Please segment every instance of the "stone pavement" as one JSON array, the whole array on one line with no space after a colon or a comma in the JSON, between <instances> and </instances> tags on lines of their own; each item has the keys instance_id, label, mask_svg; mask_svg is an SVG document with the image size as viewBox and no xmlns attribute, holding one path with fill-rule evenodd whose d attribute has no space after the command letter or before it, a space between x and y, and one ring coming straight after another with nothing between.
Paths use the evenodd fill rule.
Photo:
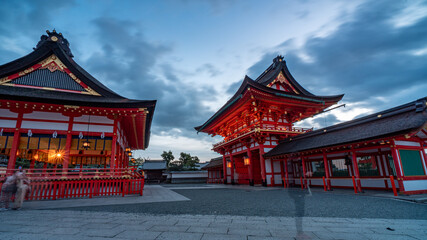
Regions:
<instances>
[{"instance_id":1,"label":"stone pavement","mask_svg":"<svg viewBox=\"0 0 427 240\"><path fill-rule=\"evenodd\" d=\"M268 240L283 239L388 239L414 239L423 240L427 239L427 220L365 218L307 217L274 217L215 215L182 215L134 213L98 211L60 210L51 210L56 208L79 207L105 207L124 204L138 204L175 201L187 203L190 199L171 190L184 189L234 188L255 191L267 191L277 189L260 187L213 185L146 185L143 197L137 196L113 197L102 197L90 199L72 199L49 201L37 201L25 202L23 210L0 212L0 240L15 239L114 239L172 239L199 240L214 239L242 239L249 240L264 239ZM390 198L392 194L387 192L381 193L367 191L365 195ZM352 192L337 190L326 194L338 195L343 194L348 195ZM365 208L369 212L369 205ZM313 189L314 192L322 189Z\"/></svg>"},{"instance_id":2,"label":"stone pavement","mask_svg":"<svg viewBox=\"0 0 427 240\"><path fill-rule=\"evenodd\" d=\"M136 195L116 196L100 197L76 199L47 200L39 201L28 201L23 204L23 209L46 209L63 208L72 207L95 206L106 205L129 204L147 203L158 202L183 201L188 201L191 200L173 191L158 185L146 185L144 188L144 193L143 197Z\"/></svg>"},{"instance_id":3,"label":"stone pavement","mask_svg":"<svg viewBox=\"0 0 427 240\"><path fill-rule=\"evenodd\" d=\"M191 240L195 239L200 240L216 239L223 240L231 239L254 240L263 239L267 240L286 239L372 239L379 240L384 239L391 240L420 239L427 239L427 220L364 219L344 218L330 218L308 217L299 218L283 217L267 217L204 215L152 215L123 213L42 210L0 211L0 239L4 240L13 239L65 239L94 239L141 239L148 240L152 239Z\"/></svg>"}]
</instances>

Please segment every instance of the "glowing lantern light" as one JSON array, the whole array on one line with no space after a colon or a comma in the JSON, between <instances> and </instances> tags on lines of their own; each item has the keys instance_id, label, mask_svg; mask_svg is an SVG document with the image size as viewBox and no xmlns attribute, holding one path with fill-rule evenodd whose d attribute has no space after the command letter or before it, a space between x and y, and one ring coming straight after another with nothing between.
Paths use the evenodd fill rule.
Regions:
<instances>
[{"instance_id":1,"label":"glowing lantern light","mask_svg":"<svg viewBox=\"0 0 427 240\"><path fill-rule=\"evenodd\" d=\"M86 151L87 150L90 148L90 144L89 140L87 140L83 142L83 147Z\"/></svg>"},{"instance_id":2,"label":"glowing lantern light","mask_svg":"<svg viewBox=\"0 0 427 240\"><path fill-rule=\"evenodd\" d=\"M245 166L250 165L250 158L246 156L247 157L244 157L243 161L244 159L244 165L247 165Z\"/></svg>"},{"instance_id":3,"label":"glowing lantern light","mask_svg":"<svg viewBox=\"0 0 427 240\"><path fill-rule=\"evenodd\" d=\"M231 168L231 162L228 162L227 165L228 168Z\"/></svg>"}]
</instances>

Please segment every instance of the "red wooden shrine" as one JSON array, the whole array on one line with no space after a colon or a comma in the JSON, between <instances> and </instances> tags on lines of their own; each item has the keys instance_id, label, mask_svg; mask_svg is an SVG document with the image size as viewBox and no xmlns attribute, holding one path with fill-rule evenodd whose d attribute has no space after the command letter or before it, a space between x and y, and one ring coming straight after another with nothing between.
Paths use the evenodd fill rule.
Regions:
<instances>
[{"instance_id":1,"label":"red wooden shrine","mask_svg":"<svg viewBox=\"0 0 427 240\"><path fill-rule=\"evenodd\" d=\"M34 191L30 198L38 199L115 194L142 193L144 179L129 167L131 151L148 147L152 119L156 101L136 100L124 98L103 85L74 61L67 39L54 30L42 36L34 51L21 58L0 66L0 167L0 178L4 178L20 166L27 170L27 174L32 181Z\"/></svg>"},{"instance_id":2,"label":"red wooden shrine","mask_svg":"<svg viewBox=\"0 0 427 240\"><path fill-rule=\"evenodd\" d=\"M225 183L276 185L281 184L280 176L275 182L274 162L269 159L264 159L263 155L277 145L279 140L298 135L313 130L309 128L301 128L293 127L294 123L320 112L342 99L343 95L329 96L317 96L304 89L291 75L282 56L277 56L272 63L255 81L246 76L239 89L229 101L205 123L195 129L200 132L204 132L213 136L218 135L224 137L224 141L214 145L213 150L223 155L223 174Z\"/></svg>"},{"instance_id":3,"label":"red wooden shrine","mask_svg":"<svg viewBox=\"0 0 427 240\"><path fill-rule=\"evenodd\" d=\"M295 128L293 123L321 112L326 108L338 102L343 95L325 97L313 95L301 87L290 74L281 56L273 59L273 64L255 80L246 77L236 94L216 113L205 123L195 129L213 135L222 135L225 141L213 145L213 150L223 155L223 181L217 181L218 177L211 178L210 183L262 184L270 186L299 187L316 186L323 187L325 191L334 188L353 188L357 194L365 189L384 189L407 194L427 193L427 97L422 99L364 117L318 130ZM218 168L212 159L212 164L205 167L213 177Z\"/></svg>"}]
</instances>

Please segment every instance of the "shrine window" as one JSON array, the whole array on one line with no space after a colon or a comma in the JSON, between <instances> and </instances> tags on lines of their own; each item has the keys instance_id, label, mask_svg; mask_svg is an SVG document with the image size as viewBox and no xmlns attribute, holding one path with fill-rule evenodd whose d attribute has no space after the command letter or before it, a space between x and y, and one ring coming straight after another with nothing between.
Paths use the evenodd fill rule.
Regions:
<instances>
[{"instance_id":1,"label":"shrine window","mask_svg":"<svg viewBox=\"0 0 427 240\"><path fill-rule=\"evenodd\" d=\"M21 134L17 155L16 163L16 167L21 166L24 168L30 168L31 161L35 161L35 168L42 167L44 163L49 163L55 165L62 164L64 153L65 153L66 135L57 135L53 136L52 134L25 134Z\"/></svg>"},{"instance_id":2,"label":"shrine window","mask_svg":"<svg viewBox=\"0 0 427 240\"><path fill-rule=\"evenodd\" d=\"M312 162L311 163L311 169L313 173L312 177L322 177L327 175L325 175L325 171L324 162L322 161L314 161Z\"/></svg>"},{"instance_id":3,"label":"shrine window","mask_svg":"<svg viewBox=\"0 0 427 240\"><path fill-rule=\"evenodd\" d=\"M395 167L393 158L391 154L387 154L388 163L389 165L389 169L388 169L390 173L391 171L392 175L396 177L397 176Z\"/></svg>"},{"instance_id":4,"label":"shrine window","mask_svg":"<svg viewBox=\"0 0 427 240\"><path fill-rule=\"evenodd\" d=\"M103 151L111 151L112 147L112 139L111 137L107 137L101 138L98 136L92 136L80 138L79 136L73 136L72 139L71 150L83 150L83 142L85 141L89 141L90 145L90 150Z\"/></svg>"},{"instance_id":5,"label":"shrine window","mask_svg":"<svg viewBox=\"0 0 427 240\"><path fill-rule=\"evenodd\" d=\"M335 160L331 160L331 164L332 174L333 177L348 177L349 175L348 166L344 163L346 163L345 159L333 159Z\"/></svg>"},{"instance_id":6,"label":"shrine window","mask_svg":"<svg viewBox=\"0 0 427 240\"><path fill-rule=\"evenodd\" d=\"M360 176L378 176L380 175L375 157L371 156L365 156L361 157L357 157L358 166L359 168L359 172Z\"/></svg>"},{"instance_id":7,"label":"shrine window","mask_svg":"<svg viewBox=\"0 0 427 240\"><path fill-rule=\"evenodd\" d=\"M404 176L422 176L426 175L423 167L421 155L419 150L406 150L400 149L399 152L403 170Z\"/></svg>"},{"instance_id":8,"label":"shrine window","mask_svg":"<svg viewBox=\"0 0 427 240\"><path fill-rule=\"evenodd\" d=\"M2 133L0 137L0 167L7 167L9 158L10 156L10 152L12 147L12 143L14 138L14 133L12 132L2 132Z\"/></svg>"}]
</instances>

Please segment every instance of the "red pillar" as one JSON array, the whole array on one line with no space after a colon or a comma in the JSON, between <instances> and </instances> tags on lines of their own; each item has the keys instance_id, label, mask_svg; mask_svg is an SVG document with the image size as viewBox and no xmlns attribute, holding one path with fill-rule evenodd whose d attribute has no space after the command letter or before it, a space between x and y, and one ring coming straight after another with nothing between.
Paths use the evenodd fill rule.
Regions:
<instances>
[{"instance_id":1,"label":"red pillar","mask_svg":"<svg viewBox=\"0 0 427 240\"><path fill-rule=\"evenodd\" d=\"M397 178L399 187L399 192L404 192L403 177L402 171L400 166L401 161L398 154L398 150L396 149L394 141L393 140L393 145L391 148L392 156L394 163L396 171Z\"/></svg>"},{"instance_id":2,"label":"red pillar","mask_svg":"<svg viewBox=\"0 0 427 240\"><path fill-rule=\"evenodd\" d=\"M254 186L253 171L253 163L252 156L251 152L249 148L250 146L248 147L247 145L247 153L249 160L248 172L249 174L249 185Z\"/></svg>"},{"instance_id":3,"label":"red pillar","mask_svg":"<svg viewBox=\"0 0 427 240\"><path fill-rule=\"evenodd\" d=\"M263 186L267 186L266 176L265 161L263 156L264 154L264 149L263 145L260 144L259 148L260 156L261 173L262 175L262 184Z\"/></svg>"},{"instance_id":4,"label":"red pillar","mask_svg":"<svg viewBox=\"0 0 427 240\"><path fill-rule=\"evenodd\" d=\"M116 155L117 135L117 128L118 120L116 117L114 120L113 134L112 143L112 147L110 161L110 170L111 172L114 168L114 164Z\"/></svg>"},{"instance_id":5,"label":"red pillar","mask_svg":"<svg viewBox=\"0 0 427 240\"><path fill-rule=\"evenodd\" d=\"M225 153L224 151L223 158L223 183L226 184L227 182L227 166Z\"/></svg>"},{"instance_id":6,"label":"red pillar","mask_svg":"<svg viewBox=\"0 0 427 240\"><path fill-rule=\"evenodd\" d=\"M280 169L281 179L283 180L283 184L285 184L283 179L284 179L285 175L284 177L284 167L283 160L280 160L279 164L280 162ZM283 185L285 186L287 185Z\"/></svg>"},{"instance_id":7,"label":"red pillar","mask_svg":"<svg viewBox=\"0 0 427 240\"><path fill-rule=\"evenodd\" d=\"M16 127L14 133L14 137L11 148L8 164L7 171L8 169L7 173L11 174L12 173L12 169L15 169L16 160L18 147L19 147L20 139L20 130L22 122L23 117L23 113L18 113L18 118L16 123Z\"/></svg>"},{"instance_id":8,"label":"red pillar","mask_svg":"<svg viewBox=\"0 0 427 240\"><path fill-rule=\"evenodd\" d=\"M331 184L329 170L329 166L327 158L327 155L325 151L323 151L323 157L325 172L327 183L327 189L330 190L331 190Z\"/></svg>"},{"instance_id":9,"label":"red pillar","mask_svg":"<svg viewBox=\"0 0 427 240\"><path fill-rule=\"evenodd\" d=\"M286 187L290 186L288 185L289 181L288 167L288 163L287 158L285 158L284 162L285 174L285 178L286 176L285 180L286 180L284 184L285 184Z\"/></svg>"},{"instance_id":10,"label":"red pillar","mask_svg":"<svg viewBox=\"0 0 427 240\"><path fill-rule=\"evenodd\" d=\"M234 161L232 153L232 151L230 151L230 155L231 167L230 169L231 173L231 184L234 184L235 183L234 174L234 170L235 170L234 168L235 164L234 166Z\"/></svg>"},{"instance_id":11,"label":"red pillar","mask_svg":"<svg viewBox=\"0 0 427 240\"><path fill-rule=\"evenodd\" d=\"M359 171L357 160L356 150L352 150L352 161L353 165L354 175L356 177L357 187L358 192L362 192L360 176Z\"/></svg>"},{"instance_id":12,"label":"red pillar","mask_svg":"<svg viewBox=\"0 0 427 240\"><path fill-rule=\"evenodd\" d=\"M68 171L68 167L70 155L70 150L72 142L72 135L71 133L73 126L74 117L70 117L69 119L67 135L65 149L65 151L63 155L63 174L66 174Z\"/></svg>"}]
</instances>

